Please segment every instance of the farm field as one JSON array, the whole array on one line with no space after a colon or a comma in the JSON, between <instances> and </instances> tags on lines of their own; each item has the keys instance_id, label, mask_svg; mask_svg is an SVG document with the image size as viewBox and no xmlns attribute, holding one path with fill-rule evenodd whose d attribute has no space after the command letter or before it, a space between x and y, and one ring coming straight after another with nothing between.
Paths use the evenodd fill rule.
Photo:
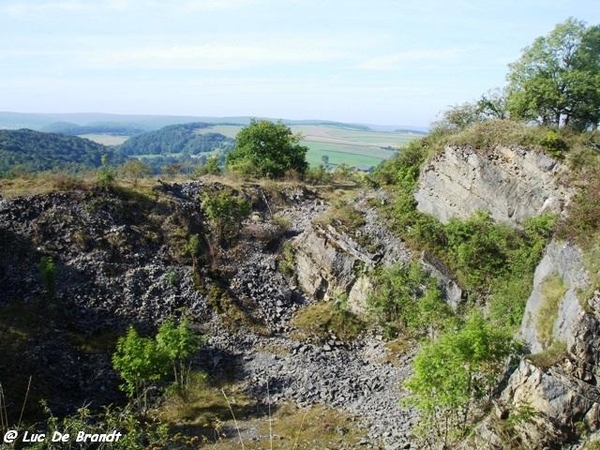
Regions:
<instances>
[{"instance_id":1,"label":"farm field","mask_svg":"<svg viewBox=\"0 0 600 450\"><path fill-rule=\"evenodd\" d=\"M82 134L84 135L79 135L79 137L88 139L101 144L109 146L116 146L121 144L127 140L131 136L120 135L98 134Z\"/></svg>"},{"instance_id":2,"label":"farm field","mask_svg":"<svg viewBox=\"0 0 600 450\"><path fill-rule=\"evenodd\" d=\"M346 164L352 166L375 166L392 156L397 149L404 144L420 136L420 133L400 132L384 132L329 125L294 125L290 127L293 132L302 134L304 143L309 149L306 157L311 166L320 165L324 156L328 157L330 165L335 166L341 164ZM200 131L204 133L214 132L235 138L242 125L215 125Z\"/></svg>"},{"instance_id":3,"label":"farm field","mask_svg":"<svg viewBox=\"0 0 600 450\"><path fill-rule=\"evenodd\" d=\"M343 164L356 167L368 167L375 166L392 156L397 149L407 142L420 136L418 132L409 132L405 131L393 132L366 130L356 128L322 124L324 125L294 125L290 127L294 133L300 133L303 137L302 142L308 147L307 160L312 167L323 163L324 156L329 161L329 165L333 167ZM105 145L114 146L122 144L129 136L95 134L86 134L80 136ZM243 125L217 125L199 129L198 133L219 133L234 139Z\"/></svg>"}]
</instances>

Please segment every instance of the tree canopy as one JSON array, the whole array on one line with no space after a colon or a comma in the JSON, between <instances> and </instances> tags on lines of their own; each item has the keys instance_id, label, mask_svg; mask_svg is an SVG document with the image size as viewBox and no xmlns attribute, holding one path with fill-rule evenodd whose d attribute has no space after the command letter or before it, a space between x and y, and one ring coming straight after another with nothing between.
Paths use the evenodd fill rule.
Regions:
<instances>
[{"instance_id":1,"label":"tree canopy","mask_svg":"<svg viewBox=\"0 0 600 450\"><path fill-rule=\"evenodd\" d=\"M510 66L507 106L512 118L536 121L544 125L558 127L570 127L581 130L597 127L600 120L600 25L586 27L585 22L570 18L563 23L558 25L546 36L538 37L531 46L524 49L521 58Z\"/></svg>"},{"instance_id":2,"label":"tree canopy","mask_svg":"<svg viewBox=\"0 0 600 450\"><path fill-rule=\"evenodd\" d=\"M183 154L194 155L221 150L227 151L233 147L233 139L218 133L210 132L202 132L211 125L199 122L173 125L132 137L123 143L119 148L122 153L126 155L146 155L148 154L159 155Z\"/></svg>"},{"instance_id":3,"label":"tree canopy","mask_svg":"<svg viewBox=\"0 0 600 450\"><path fill-rule=\"evenodd\" d=\"M107 155L110 164L119 164L127 159L113 149L87 139L52 133L46 133L25 129L20 130L0 130L0 175L5 174L51 170L76 171L83 169L97 168L102 165L102 155Z\"/></svg>"},{"instance_id":4,"label":"tree canopy","mask_svg":"<svg viewBox=\"0 0 600 450\"><path fill-rule=\"evenodd\" d=\"M253 119L248 126L241 129L237 136L235 149L227 155L227 165L230 170L248 175L273 178L281 177L287 172L291 170L304 174L308 167L305 156L308 148L300 144L300 136L292 132L290 128L280 121L275 123L267 120L259 120Z\"/></svg>"}]
</instances>

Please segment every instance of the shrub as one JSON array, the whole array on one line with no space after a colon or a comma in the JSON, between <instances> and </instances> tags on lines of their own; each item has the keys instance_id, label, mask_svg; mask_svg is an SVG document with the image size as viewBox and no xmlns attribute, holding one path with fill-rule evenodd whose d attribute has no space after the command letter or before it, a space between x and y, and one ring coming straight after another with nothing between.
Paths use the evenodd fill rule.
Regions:
<instances>
[{"instance_id":1,"label":"shrub","mask_svg":"<svg viewBox=\"0 0 600 450\"><path fill-rule=\"evenodd\" d=\"M175 326L172 319L169 319L160 326L156 336L157 348L158 351L164 353L172 365L175 382L180 391L183 392L187 385L191 368L191 363L190 356L199 349L201 341L198 336L193 333L189 328L187 320L183 319L178 326Z\"/></svg>"},{"instance_id":2,"label":"shrub","mask_svg":"<svg viewBox=\"0 0 600 450\"><path fill-rule=\"evenodd\" d=\"M97 182L99 186L104 187L111 187L115 179L115 175L114 170L109 164L108 157L105 153L101 158L101 166L98 170L97 175Z\"/></svg>"},{"instance_id":3,"label":"shrub","mask_svg":"<svg viewBox=\"0 0 600 450\"><path fill-rule=\"evenodd\" d=\"M130 178L134 185L137 186L139 179L148 176L152 174L152 169L146 164L138 159L134 158L128 160L122 165L120 170L125 177Z\"/></svg>"},{"instance_id":4,"label":"shrub","mask_svg":"<svg viewBox=\"0 0 600 450\"><path fill-rule=\"evenodd\" d=\"M197 259L201 252L201 248L200 239L198 235L199 234L195 234L190 236L186 247L187 252L189 253L192 259L192 264L195 272L197 265Z\"/></svg>"},{"instance_id":5,"label":"shrub","mask_svg":"<svg viewBox=\"0 0 600 450\"><path fill-rule=\"evenodd\" d=\"M279 272L287 278L293 281L295 274L295 259L293 245L289 242L285 242L282 247L279 255L277 259L278 267Z\"/></svg>"},{"instance_id":6,"label":"shrub","mask_svg":"<svg viewBox=\"0 0 600 450\"><path fill-rule=\"evenodd\" d=\"M410 394L406 402L414 407L420 412L420 425L415 431L432 448L438 448L435 444L441 444L441 448L452 448L451 443L466 434L475 406L483 406L489 399L497 378L503 369L506 357L517 352L509 333L486 322L481 313L473 313L461 328L451 329L435 340L429 341L421 348L414 360L414 374L404 383Z\"/></svg>"},{"instance_id":7,"label":"shrub","mask_svg":"<svg viewBox=\"0 0 600 450\"><path fill-rule=\"evenodd\" d=\"M133 327L129 327L127 334L118 340L116 350L112 357L113 367L118 371L124 382L121 388L135 404L142 401L143 409L147 407L146 397L148 385L153 382L157 382L164 379L171 365L175 383L181 392L185 388L190 370L190 356L199 348L201 341L189 328L185 319L176 327L170 318L159 327L158 333L153 339L141 337Z\"/></svg>"},{"instance_id":8,"label":"shrub","mask_svg":"<svg viewBox=\"0 0 600 450\"><path fill-rule=\"evenodd\" d=\"M564 153L570 148L566 141L562 137L557 130L552 129L547 131L542 136L539 141L539 145L544 149L554 156L560 159L564 158Z\"/></svg>"},{"instance_id":9,"label":"shrub","mask_svg":"<svg viewBox=\"0 0 600 450\"><path fill-rule=\"evenodd\" d=\"M208 219L219 242L229 244L239 236L242 221L247 218L251 210L250 203L245 199L237 196L230 190L224 190L217 193L210 193L206 192L202 195L201 200L202 207L205 214Z\"/></svg>"},{"instance_id":10,"label":"shrub","mask_svg":"<svg viewBox=\"0 0 600 450\"><path fill-rule=\"evenodd\" d=\"M318 165L320 166L313 167L307 170L304 177L305 181L311 184L326 184L331 183L333 178L333 174L326 169L323 165Z\"/></svg>"},{"instance_id":11,"label":"shrub","mask_svg":"<svg viewBox=\"0 0 600 450\"><path fill-rule=\"evenodd\" d=\"M158 351L156 340L141 337L133 327L129 327L127 334L123 337L119 338L116 351L112 356L113 367L118 371L124 382L121 388L135 404L136 402L143 401L142 405L145 410L147 406L147 387L149 382L158 381L167 373L168 367L168 362L165 353Z\"/></svg>"},{"instance_id":12,"label":"shrub","mask_svg":"<svg viewBox=\"0 0 600 450\"><path fill-rule=\"evenodd\" d=\"M39 270L42 281L48 299L51 303L55 298L56 269L56 267L52 257L48 256L42 256L40 260L39 266Z\"/></svg>"},{"instance_id":13,"label":"shrub","mask_svg":"<svg viewBox=\"0 0 600 450\"><path fill-rule=\"evenodd\" d=\"M396 337L401 331L419 335L428 332L433 334L443 328L445 320L451 316L451 311L441 297L441 293L436 280L426 274L416 261L406 267L397 265L386 268L378 268L373 277L373 291L369 296L367 302L371 316L378 325L382 327L389 338Z\"/></svg>"}]
</instances>

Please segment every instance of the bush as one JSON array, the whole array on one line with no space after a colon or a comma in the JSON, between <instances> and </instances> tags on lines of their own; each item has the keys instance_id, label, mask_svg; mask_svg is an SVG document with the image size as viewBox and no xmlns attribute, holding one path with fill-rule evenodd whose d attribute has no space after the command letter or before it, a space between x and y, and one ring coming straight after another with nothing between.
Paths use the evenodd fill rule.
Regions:
<instances>
[{"instance_id":1,"label":"bush","mask_svg":"<svg viewBox=\"0 0 600 450\"><path fill-rule=\"evenodd\" d=\"M200 339L189 328L185 319L176 327L170 318L159 327L158 333L153 339L141 337L133 327L129 327L127 334L118 340L116 352L112 356L113 367L118 371L124 382L121 388L135 404L141 401L144 411L147 407L146 396L149 383L161 381L166 377L170 365L173 370L175 384L181 391L185 388L190 369L190 357L200 346Z\"/></svg>"},{"instance_id":2,"label":"bush","mask_svg":"<svg viewBox=\"0 0 600 450\"><path fill-rule=\"evenodd\" d=\"M539 141L539 144L547 151L554 156L560 159L564 158L564 153L570 148L566 141L562 137L557 130L551 129L544 134Z\"/></svg>"},{"instance_id":3,"label":"bush","mask_svg":"<svg viewBox=\"0 0 600 450\"><path fill-rule=\"evenodd\" d=\"M119 338L117 345L117 349L112 358L113 366L119 373L123 379L124 383L121 388L135 404L136 402L143 401L142 405L145 410L147 406L146 398L148 383L162 379L166 375L168 368L168 361L165 354L158 351L156 341L146 338L141 337L133 327L129 327L126 336Z\"/></svg>"},{"instance_id":4,"label":"bush","mask_svg":"<svg viewBox=\"0 0 600 450\"><path fill-rule=\"evenodd\" d=\"M54 262L52 257L48 256L42 256L40 260L39 266L39 270L42 281L48 299L51 303L55 298L56 270L56 266Z\"/></svg>"},{"instance_id":5,"label":"bush","mask_svg":"<svg viewBox=\"0 0 600 450\"><path fill-rule=\"evenodd\" d=\"M333 178L333 174L326 169L323 165L318 165L320 166L310 168L306 171L304 179L308 183L316 185L319 184L326 184L331 183Z\"/></svg>"},{"instance_id":6,"label":"bush","mask_svg":"<svg viewBox=\"0 0 600 450\"><path fill-rule=\"evenodd\" d=\"M517 348L514 344L509 333L486 322L481 313L474 313L467 320L463 326L457 329L451 329L435 340L429 341L421 348L414 360L414 374L404 383L410 394L406 402L414 407L420 412L420 426L414 431L432 448L452 448L451 443L465 435L476 406L481 407L491 399L491 391L504 367L506 357L517 352Z\"/></svg>"},{"instance_id":7,"label":"bush","mask_svg":"<svg viewBox=\"0 0 600 450\"><path fill-rule=\"evenodd\" d=\"M218 241L223 244L231 244L239 235L241 227L241 223L249 216L251 210L250 203L245 199L237 196L230 190L226 189L217 193L211 193L205 192L201 198L201 203L203 210L211 225Z\"/></svg>"},{"instance_id":8,"label":"bush","mask_svg":"<svg viewBox=\"0 0 600 450\"><path fill-rule=\"evenodd\" d=\"M406 267L395 265L388 268L379 268L373 276L373 290L367 301L371 317L382 327L388 338L394 338L401 332L421 335L428 332L432 334L442 329L446 320L451 316L451 312L446 303L442 300L440 290L437 281L426 274L417 262Z\"/></svg>"}]
</instances>

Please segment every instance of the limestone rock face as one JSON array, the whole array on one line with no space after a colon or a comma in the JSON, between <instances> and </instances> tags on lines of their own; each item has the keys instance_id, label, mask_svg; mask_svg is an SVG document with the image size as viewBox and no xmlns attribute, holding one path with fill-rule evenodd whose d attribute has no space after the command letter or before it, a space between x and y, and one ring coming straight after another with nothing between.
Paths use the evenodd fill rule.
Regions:
<instances>
[{"instance_id":1,"label":"limestone rock face","mask_svg":"<svg viewBox=\"0 0 600 450\"><path fill-rule=\"evenodd\" d=\"M330 299L344 293L348 295L350 308L355 312L363 313L366 303L366 298L370 289L370 283L367 277L363 275L364 269L374 267L376 257L365 252L353 241L346 235L338 233L332 226L323 227L316 225L311 225L294 240L296 272L298 283L302 290L310 296L320 299Z\"/></svg>"},{"instance_id":2,"label":"limestone rock face","mask_svg":"<svg viewBox=\"0 0 600 450\"><path fill-rule=\"evenodd\" d=\"M532 355L522 360L519 366L512 374L501 396L501 402L514 411L523 406L532 407L538 414L536 421L524 424L520 432L522 437L529 441L528 448L543 448L544 435L552 435L553 443L566 441L574 432L573 424L579 422L585 425L590 433L596 432L600 425L600 391L597 386L600 379L597 367L600 362L600 311L597 307L599 292L585 302L584 292L589 288L589 278L584 266L581 250L572 244L553 240L548 246L535 272L533 291L527 303L519 335ZM544 340L540 339L538 320L548 320L548 309L543 308L548 293L544 291L543 283L548 276L561 277L564 291L555 307L556 311L550 339ZM565 350L545 364L538 363L552 343L560 343Z\"/></svg>"},{"instance_id":3,"label":"limestone rock face","mask_svg":"<svg viewBox=\"0 0 600 450\"><path fill-rule=\"evenodd\" d=\"M524 341L532 353L541 352L546 346L540 340L536 324L541 313L540 309L545 301L543 283L548 277L555 276L561 279L566 291L559 302L557 318L554 324L552 334L552 340L564 342L569 348L575 345L577 330L581 327L585 312L578 298L578 291L585 290L589 282L583 264L581 251L571 244L553 240L546 249L543 257L535 270L533 289L527 303L519 335Z\"/></svg>"},{"instance_id":4,"label":"limestone rock face","mask_svg":"<svg viewBox=\"0 0 600 450\"><path fill-rule=\"evenodd\" d=\"M510 148L499 146L483 155L470 147L447 146L444 152L435 157L423 170L415 196L420 211L433 215L446 224L452 217L467 218L478 210L488 211L496 221L518 227L525 219L547 212L560 213L568 196L567 190L557 182L557 175L565 169L552 158L542 153L515 147Z\"/></svg>"},{"instance_id":5,"label":"limestone rock face","mask_svg":"<svg viewBox=\"0 0 600 450\"><path fill-rule=\"evenodd\" d=\"M502 400L511 401L514 405L521 406L528 405L551 420L557 428L567 427L574 422L582 420L591 409L597 410L600 395L594 387L566 374L558 368L553 368L547 371L542 370L526 360L522 360L518 368L511 377L508 388L503 392Z\"/></svg>"}]
</instances>

